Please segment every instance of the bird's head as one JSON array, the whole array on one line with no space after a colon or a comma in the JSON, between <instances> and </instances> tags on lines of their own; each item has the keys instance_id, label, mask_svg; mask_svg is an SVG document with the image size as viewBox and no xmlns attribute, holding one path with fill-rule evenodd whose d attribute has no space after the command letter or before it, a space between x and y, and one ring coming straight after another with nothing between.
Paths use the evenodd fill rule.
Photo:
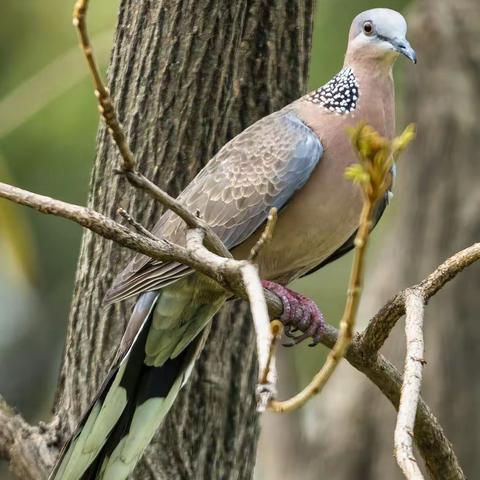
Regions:
<instances>
[{"instance_id":1,"label":"bird's head","mask_svg":"<svg viewBox=\"0 0 480 480\"><path fill-rule=\"evenodd\" d=\"M351 61L372 60L388 65L392 65L397 57L401 54L407 57L415 64L417 60L415 52L406 38L407 26L405 19L401 14L393 10L384 8L375 8L361 13L353 20L349 36L349 43L347 51L347 59Z\"/></svg>"}]
</instances>

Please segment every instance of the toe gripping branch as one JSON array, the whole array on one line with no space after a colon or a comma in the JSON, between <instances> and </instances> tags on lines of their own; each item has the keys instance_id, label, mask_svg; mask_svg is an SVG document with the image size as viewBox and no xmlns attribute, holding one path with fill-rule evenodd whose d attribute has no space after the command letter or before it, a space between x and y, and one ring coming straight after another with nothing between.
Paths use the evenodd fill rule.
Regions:
<instances>
[{"instance_id":1,"label":"toe gripping branch","mask_svg":"<svg viewBox=\"0 0 480 480\"><path fill-rule=\"evenodd\" d=\"M269 281L262 281L262 286L280 298L283 306L283 311L279 319L283 324L285 335L293 340L282 345L291 347L311 337L313 342L308 346L314 346L319 343L324 327L325 323L323 315L313 300L276 283ZM303 332L299 335L294 335L298 331Z\"/></svg>"}]
</instances>

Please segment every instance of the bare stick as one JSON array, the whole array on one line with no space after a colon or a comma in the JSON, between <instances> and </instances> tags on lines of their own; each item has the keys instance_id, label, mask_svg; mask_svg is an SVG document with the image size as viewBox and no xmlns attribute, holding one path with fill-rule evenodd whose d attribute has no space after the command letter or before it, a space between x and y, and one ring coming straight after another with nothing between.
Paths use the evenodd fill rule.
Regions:
<instances>
[{"instance_id":1,"label":"bare stick","mask_svg":"<svg viewBox=\"0 0 480 480\"><path fill-rule=\"evenodd\" d=\"M424 300L420 291L413 289L406 292L406 324L405 328L407 349L406 353L404 375L394 437L394 448L397 461L407 480L423 480L423 476L419 468L413 452L413 440L415 419L420 395L424 357L423 323L424 317Z\"/></svg>"},{"instance_id":2,"label":"bare stick","mask_svg":"<svg viewBox=\"0 0 480 480\"><path fill-rule=\"evenodd\" d=\"M259 363L258 408L262 409L275 394L276 373L274 365L269 365L270 360L269 351L272 341L272 334L270 328L269 314L263 288L256 267L247 261L239 261L218 257L203 246L203 242L205 235L203 229L188 229L187 234L187 252L198 261L207 264L217 263L217 268L228 273L230 281L240 274L243 290L242 297L248 299L251 311L256 334L258 365Z\"/></svg>"},{"instance_id":3,"label":"bare stick","mask_svg":"<svg viewBox=\"0 0 480 480\"><path fill-rule=\"evenodd\" d=\"M278 320L273 320L270 324L272 339L269 350L267 365L263 378L260 379L260 383L266 383L269 371L275 359L275 355L276 349L281 338L283 333L283 324Z\"/></svg>"},{"instance_id":4,"label":"bare stick","mask_svg":"<svg viewBox=\"0 0 480 480\"><path fill-rule=\"evenodd\" d=\"M257 268L253 265L249 263L245 263L241 268L243 282L249 299L250 307L256 334L257 354L259 369L259 376L257 392L257 411L264 411L271 399L275 396L276 392L275 386L277 377L275 365L270 354L273 341L273 336L270 327L270 321L262 285L259 278Z\"/></svg>"},{"instance_id":5,"label":"bare stick","mask_svg":"<svg viewBox=\"0 0 480 480\"><path fill-rule=\"evenodd\" d=\"M95 94L99 103L100 112L105 120L111 134L120 151L123 161L123 168L128 171L134 169L136 163L120 124L114 109L109 92L103 82L93 54L93 49L90 43L86 23L86 16L89 0L78 0L74 6L73 21L73 25L77 29L82 50L85 56L95 87Z\"/></svg>"},{"instance_id":6,"label":"bare stick","mask_svg":"<svg viewBox=\"0 0 480 480\"><path fill-rule=\"evenodd\" d=\"M259 239L256 243L252 248L248 260L250 261L254 261L263 247L272 239L278 216L276 208L272 208L269 213L265 227Z\"/></svg>"},{"instance_id":7,"label":"bare stick","mask_svg":"<svg viewBox=\"0 0 480 480\"><path fill-rule=\"evenodd\" d=\"M5 402L2 396L0 396L0 458L6 458L10 459L10 468L18 478L44 478L46 475L46 469L53 464L56 452L52 446L56 439L55 429L44 425L37 427L31 426L14 410Z\"/></svg>"},{"instance_id":8,"label":"bare stick","mask_svg":"<svg viewBox=\"0 0 480 480\"><path fill-rule=\"evenodd\" d=\"M421 293L426 302L433 296L448 282L454 278L467 267L480 260L480 243L476 243L465 249L456 253L445 261L420 283L401 292L387 302L369 322L361 337L362 346L367 351L369 355L374 355L382 346L398 320L405 312L405 306L406 292L411 289L418 289Z\"/></svg>"},{"instance_id":9,"label":"bare stick","mask_svg":"<svg viewBox=\"0 0 480 480\"><path fill-rule=\"evenodd\" d=\"M118 208L117 213L121 216L139 233L153 240L158 240L158 238L154 235L147 229L136 220L134 219L132 215L128 213L125 209L121 208Z\"/></svg>"}]
</instances>

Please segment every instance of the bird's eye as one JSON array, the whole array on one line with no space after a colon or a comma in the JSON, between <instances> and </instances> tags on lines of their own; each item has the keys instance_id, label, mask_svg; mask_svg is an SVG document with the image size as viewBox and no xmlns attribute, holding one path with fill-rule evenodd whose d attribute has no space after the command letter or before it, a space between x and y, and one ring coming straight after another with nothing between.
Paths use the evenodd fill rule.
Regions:
<instances>
[{"instance_id":1,"label":"bird's eye","mask_svg":"<svg viewBox=\"0 0 480 480\"><path fill-rule=\"evenodd\" d=\"M372 22L368 21L364 23L363 28L363 32L368 36L372 35L374 30Z\"/></svg>"}]
</instances>

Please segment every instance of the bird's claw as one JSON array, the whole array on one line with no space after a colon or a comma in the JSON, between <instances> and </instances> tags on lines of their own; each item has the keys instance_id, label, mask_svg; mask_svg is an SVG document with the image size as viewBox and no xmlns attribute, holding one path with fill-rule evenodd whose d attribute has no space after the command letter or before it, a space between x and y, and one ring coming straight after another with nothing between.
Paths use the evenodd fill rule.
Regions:
<instances>
[{"instance_id":1,"label":"bird's claw","mask_svg":"<svg viewBox=\"0 0 480 480\"><path fill-rule=\"evenodd\" d=\"M262 281L263 287L275 294L281 299L283 306L283 312L279 319L283 323L285 328L284 332L287 337L293 340L282 344L286 347L291 347L300 343L308 338L312 337L312 343L308 346L314 346L319 343L325 323L322 314L314 302L310 299L287 288L273 282L267 281ZM294 333L298 331L302 332L298 336Z\"/></svg>"}]
</instances>

